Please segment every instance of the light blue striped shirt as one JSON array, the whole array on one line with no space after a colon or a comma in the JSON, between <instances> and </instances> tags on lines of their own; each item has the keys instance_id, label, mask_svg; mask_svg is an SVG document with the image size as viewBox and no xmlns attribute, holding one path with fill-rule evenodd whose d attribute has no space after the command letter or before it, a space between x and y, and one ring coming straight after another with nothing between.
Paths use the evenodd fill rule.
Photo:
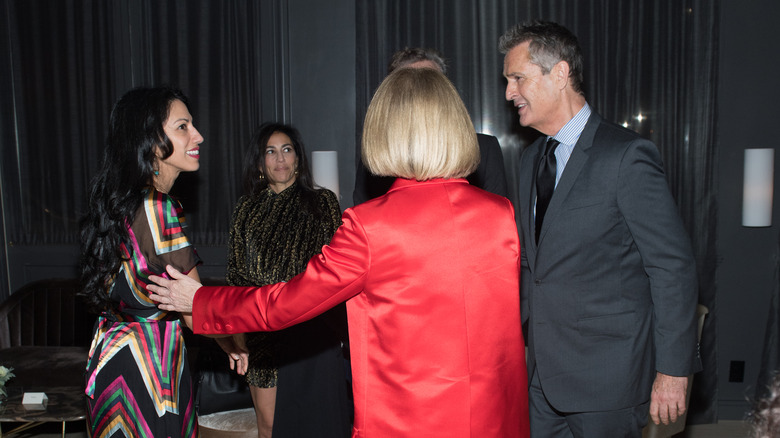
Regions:
<instances>
[{"instance_id":1,"label":"light blue striped shirt","mask_svg":"<svg viewBox=\"0 0 780 438\"><path fill-rule=\"evenodd\" d=\"M566 165L581 134L591 114L591 109L586 102L582 109L553 136L553 138L561 143L555 150L556 164L556 188Z\"/></svg>"}]
</instances>

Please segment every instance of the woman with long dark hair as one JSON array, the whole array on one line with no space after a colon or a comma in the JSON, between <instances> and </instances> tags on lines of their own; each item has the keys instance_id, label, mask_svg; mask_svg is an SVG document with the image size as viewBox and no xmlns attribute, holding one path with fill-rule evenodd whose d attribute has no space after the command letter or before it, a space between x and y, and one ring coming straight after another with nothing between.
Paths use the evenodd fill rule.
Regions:
<instances>
[{"instance_id":1,"label":"woman with long dark hair","mask_svg":"<svg viewBox=\"0 0 780 438\"><path fill-rule=\"evenodd\" d=\"M244 157L243 182L245 192L234 210L230 236L227 283L236 286L260 286L288 280L304 270L309 259L319 253L341 224L341 213L336 195L327 189L315 188L300 133L290 125L267 123L257 128ZM303 324L274 333L253 333L236 335L235 344L245 345L250 353L246 374L256 411L259 437L348 437L350 433L350 405L341 344L346 338L346 307L342 305ZM240 363L230 364L240 370ZM231 352L232 344L225 351ZM229 341L223 338L219 344Z\"/></svg>"},{"instance_id":2,"label":"woman with long dark hair","mask_svg":"<svg viewBox=\"0 0 780 438\"><path fill-rule=\"evenodd\" d=\"M164 273L166 264L176 266L192 278L198 279L197 266L201 261L185 234L186 223L180 203L168 194L179 173L198 170L202 137L193 124L187 99L181 91L168 87L132 89L119 99L112 110L103 163L92 184L88 211L82 221L81 277L86 301L100 313L89 355L86 378L89 422L92 437L115 436L138 437L198 437L197 419L194 410L192 388L179 317L191 318L176 312L160 311L149 298L146 288L149 275Z\"/></svg>"}]
</instances>

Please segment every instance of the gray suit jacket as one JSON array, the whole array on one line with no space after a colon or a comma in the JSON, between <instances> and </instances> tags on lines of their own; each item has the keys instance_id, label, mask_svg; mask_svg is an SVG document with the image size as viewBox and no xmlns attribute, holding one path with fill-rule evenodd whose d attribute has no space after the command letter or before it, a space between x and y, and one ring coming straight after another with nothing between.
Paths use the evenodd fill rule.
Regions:
<instances>
[{"instance_id":1,"label":"gray suit jacket","mask_svg":"<svg viewBox=\"0 0 780 438\"><path fill-rule=\"evenodd\" d=\"M555 408L564 412L579 412L613 410L638 405L648 400L656 371L675 376L690 375L701 367L697 355L695 310L698 296L696 270L689 239L667 185L659 153L654 144L631 131L604 121L593 112L564 170L549 205L537 246L534 237L535 176L545 138L540 138L525 150L520 161L519 223L523 245L521 282L522 314L528 328L529 377L536 368L546 396Z\"/></svg>"}]
</instances>

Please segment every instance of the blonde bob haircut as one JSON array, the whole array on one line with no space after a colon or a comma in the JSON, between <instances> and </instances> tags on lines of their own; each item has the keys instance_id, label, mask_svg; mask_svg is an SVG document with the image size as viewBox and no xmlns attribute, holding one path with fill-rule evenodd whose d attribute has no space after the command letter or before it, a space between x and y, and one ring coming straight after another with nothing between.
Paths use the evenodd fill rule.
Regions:
<instances>
[{"instance_id":1,"label":"blonde bob haircut","mask_svg":"<svg viewBox=\"0 0 780 438\"><path fill-rule=\"evenodd\" d=\"M387 76L375 93L366 114L362 138L362 159L367 168L375 175L398 177L421 181L437 178L460 178L471 174L478 167L480 156L475 131L466 109L455 88L443 74L435 70L426 68L400 68Z\"/></svg>"}]
</instances>

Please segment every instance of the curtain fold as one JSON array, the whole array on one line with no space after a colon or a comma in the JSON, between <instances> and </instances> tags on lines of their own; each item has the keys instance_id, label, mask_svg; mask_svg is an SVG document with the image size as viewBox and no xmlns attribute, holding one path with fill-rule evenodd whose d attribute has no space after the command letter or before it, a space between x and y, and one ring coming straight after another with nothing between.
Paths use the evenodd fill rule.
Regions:
<instances>
[{"instance_id":1,"label":"curtain fold","mask_svg":"<svg viewBox=\"0 0 780 438\"><path fill-rule=\"evenodd\" d=\"M695 376L689 419L690 423L711 423L717 420L717 377L715 331L715 284L717 211L716 194L717 152L715 118L717 78L717 51L720 2L705 0L638 0L627 2L616 0L563 0L487 1L452 0L447 2L407 0L375 0L370 2L357 2L358 126L362 126L362 119L373 92L386 74L386 65L392 53L407 46L434 47L444 54L450 66L448 75L460 92L478 131L497 135L503 150L512 200L516 203L517 184L515 166L524 147L537 137L536 131L519 127L514 112L504 98L503 57L497 50L498 37L514 24L535 19L555 21L566 26L578 36L585 55L585 90L588 101L606 119L623 124L655 142L662 154L669 183L692 241L698 267L700 302L710 309L702 338L701 352L705 370Z\"/></svg>"}]
</instances>

